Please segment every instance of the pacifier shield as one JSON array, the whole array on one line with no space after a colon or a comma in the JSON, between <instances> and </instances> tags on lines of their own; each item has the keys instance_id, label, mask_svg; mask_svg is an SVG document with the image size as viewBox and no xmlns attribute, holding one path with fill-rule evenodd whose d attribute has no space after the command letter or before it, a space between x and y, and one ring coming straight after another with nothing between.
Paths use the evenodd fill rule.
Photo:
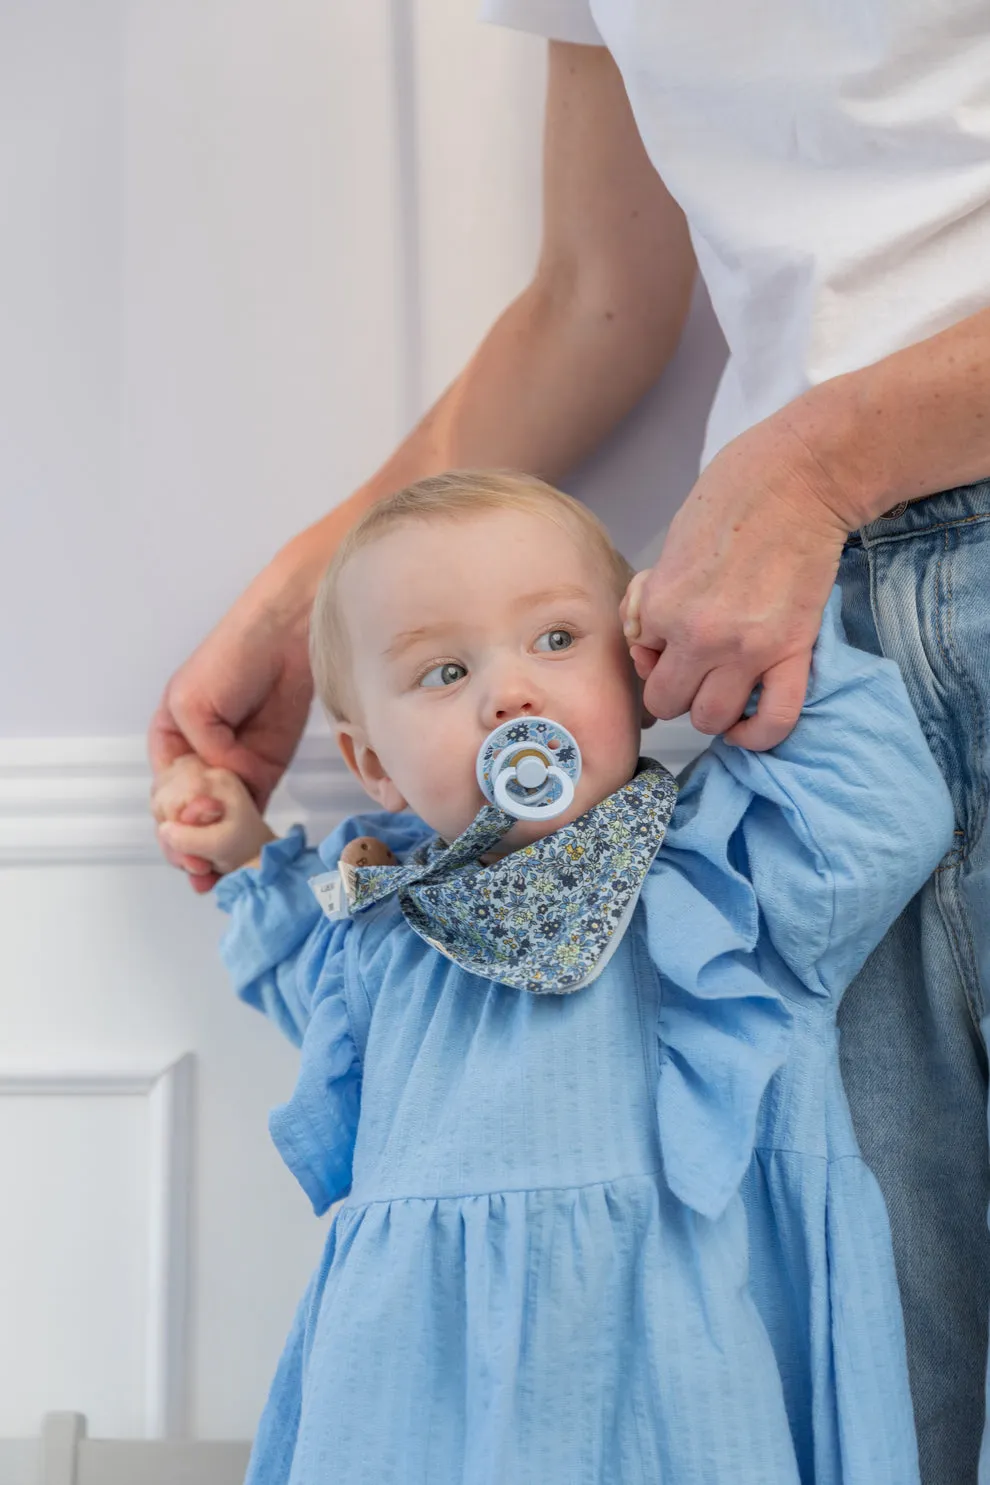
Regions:
<instances>
[{"instance_id":1,"label":"pacifier shield","mask_svg":"<svg viewBox=\"0 0 990 1485\"><path fill-rule=\"evenodd\" d=\"M550 818L562 812L573 798L573 786L580 777L582 764L579 745L564 726L546 717L519 717L502 724L490 733L479 750L476 769L479 786L489 802L520 818Z\"/></svg>"}]
</instances>

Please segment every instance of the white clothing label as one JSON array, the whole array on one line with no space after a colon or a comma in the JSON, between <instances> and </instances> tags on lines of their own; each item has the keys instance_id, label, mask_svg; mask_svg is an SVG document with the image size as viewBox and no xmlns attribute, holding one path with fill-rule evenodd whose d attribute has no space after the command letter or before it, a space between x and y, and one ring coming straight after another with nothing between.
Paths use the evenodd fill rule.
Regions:
<instances>
[{"instance_id":1,"label":"white clothing label","mask_svg":"<svg viewBox=\"0 0 990 1485\"><path fill-rule=\"evenodd\" d=\"M336 921L349 916L347 900L339 870L335 870L310 879L309 884L324 914L330 919Z\"/></svg>"}]
</instances>

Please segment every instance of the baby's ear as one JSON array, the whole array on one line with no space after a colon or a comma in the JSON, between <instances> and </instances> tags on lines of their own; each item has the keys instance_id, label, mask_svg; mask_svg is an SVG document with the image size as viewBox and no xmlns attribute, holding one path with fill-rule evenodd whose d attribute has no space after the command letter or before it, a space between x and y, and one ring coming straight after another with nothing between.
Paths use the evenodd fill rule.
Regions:
<instances>
[{"instance_id":1,"label":"baby's ear","mask_svg":"<svg viewBox=\"0 0 990 1485\"><path fill-rule=\"evenodd\" d=\"M391 812L398 812L407 808L407 802L385 771L377 754L371 746L360 726L349 722L339 722L336 727L336 737L342 755L348 767L371 797L384 809Z\"/></svg>"}]
</instances>

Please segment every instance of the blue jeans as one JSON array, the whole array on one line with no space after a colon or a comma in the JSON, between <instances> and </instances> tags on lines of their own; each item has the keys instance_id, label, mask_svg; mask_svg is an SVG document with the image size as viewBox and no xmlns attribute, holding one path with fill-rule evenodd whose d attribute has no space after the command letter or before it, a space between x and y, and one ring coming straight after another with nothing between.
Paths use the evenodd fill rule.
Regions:
<instances>
[{"instance_id":1,"label":"blue jeans","mask_svg":"<svg viewBox=\"0 0 990 1485\"><path fill-rule=\"evenodd\" d=\"M876 950L845 995L839 1015L843 1074L862 1151L878 1179L888 1204L903 1305L924 1485L990 1485L990 1439L983 1445L990 1269L986 1035L990 1030L990 647L990 485L989 480L892 510L849 539L839 569L849 641L897 661L930 746L952 793L957 825L954 846Z\"/></svg>"}]
</instances>

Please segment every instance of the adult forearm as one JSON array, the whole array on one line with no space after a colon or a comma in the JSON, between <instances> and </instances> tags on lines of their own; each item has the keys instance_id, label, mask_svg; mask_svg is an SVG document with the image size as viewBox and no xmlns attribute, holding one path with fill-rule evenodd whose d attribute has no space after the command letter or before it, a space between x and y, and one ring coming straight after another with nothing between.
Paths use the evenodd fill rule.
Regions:
<instances>
[{"instance_id":1,"label":"adult forearm","mask_svg":"<svg viewBox=\"0 0 990 1485\"><path fill-rule=\"evenodd\" d=\"M777 414L774 420L800 438L824 473L828 499L850 530L866 523L898 503L990 476L990 308L977 313L938 334L864 368L820 384Z\"/></svg>"},{"instance_id":2,"label":"adult forearm","mask_svg":"<svg viewBox=\"0 0 990 1485\"><path fill-rule=\"evenodd\" d=\"M689 301L691 275L682 271L665 312L647 312L617 292L536 281L501 316L461 374L373 477L321 519L292 539L254 582L242 601L269 602L284 620L288 611L306 615L321 572L346 531L379 499L414 480L450 467L516 467L556 481L596 447L656 381L677 345Z\"/></svg>"}]
</instances>

